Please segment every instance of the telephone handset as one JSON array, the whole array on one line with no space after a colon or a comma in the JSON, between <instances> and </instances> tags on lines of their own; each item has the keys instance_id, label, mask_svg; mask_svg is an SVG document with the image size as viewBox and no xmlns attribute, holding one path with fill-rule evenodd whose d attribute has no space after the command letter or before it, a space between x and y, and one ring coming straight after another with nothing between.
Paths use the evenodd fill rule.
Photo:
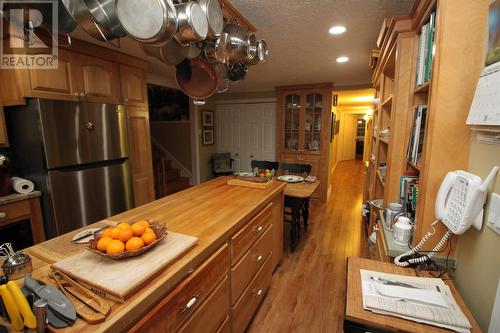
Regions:
<instances>
[{"instance_id":1,"label":"telephone handset","mask_svg":"<svg viewBox=\"0 0 500 333\"><path fill-rule=\"evenodd\" d=\"M395 258L394 263L399 266L407 266L411 264L417 264L427 261L445 246L449 238L454 234L461 235L472 225L479 230L481 229L483 216L482 212L487 196L487 188L489 184L493 179L499 168L495 166L491 171L483 183L479 176L461 170L449 172L446 176L441 185L436 200L435 210L436 220L432 225L433 232L428 232L417 245L411 250ZM414 255L422 248L425 243L435 232L434 226L440 219L449 229L430 253L415 258Z\"/></svg>"}]
</instances>

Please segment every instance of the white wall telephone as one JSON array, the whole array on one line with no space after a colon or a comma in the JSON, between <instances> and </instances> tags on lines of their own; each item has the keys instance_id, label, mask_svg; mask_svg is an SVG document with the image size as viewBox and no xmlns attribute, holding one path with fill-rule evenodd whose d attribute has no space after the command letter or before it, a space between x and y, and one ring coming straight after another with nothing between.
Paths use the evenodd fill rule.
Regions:
<instances>
[{"instance_id":1,"label":"white wall telephone","mask_svg":"<svg viewBox=\"0 0 500 333\"><path fill-rule=\"evenodd\" d=\"M483 210L487 195L487 188L497 173L498 167L495 166L491 171L483 183L479 176L461 170L449 172L446 176L441 185L436 200L435 210L436 220L432 225L433 227L440 219L449 229L431 252L416 258L410 258L401 262L403 257L407 257L415 255L435 232L434 227L432 232L428 232L418 244L415 248L395 258L394 263L399 266L406 266L427 261L429 259L442 249L452 234L462 235L472 224L476 229L480 230L482 226Z\"/></svg>"}]
</instances>

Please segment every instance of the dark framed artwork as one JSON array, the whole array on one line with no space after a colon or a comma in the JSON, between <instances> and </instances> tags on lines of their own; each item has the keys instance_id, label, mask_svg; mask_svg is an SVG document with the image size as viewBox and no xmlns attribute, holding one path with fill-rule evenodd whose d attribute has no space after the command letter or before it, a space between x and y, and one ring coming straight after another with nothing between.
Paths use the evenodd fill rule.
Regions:
<instances>
[{"instance_id":1,"label":"dark framed artwork","mask_svg":"<svg viewBox=\"0 0 500 333\"><path fill-rule=\"evenodd\" d=\"M214 126L214 111L207 110L203 110L202 113L202 126Z\"/></svg>"},{"instance_id":2,"label":"dark framed artwork","mask_svg":"<svg viewBox=\"0 0 500 333\"><path fill-rule=\"evenodd\" d=\"M339 131L340 124L340 120L336 120L335 123L335 133L336 135Z\"/></svg>"},{"instance_id":3,"label":"dark framed artwork","mask_svg":"<svg viewBox=\"0 0 500 333\"><path fill-rule=\"evenodd\" d=\"M334 112L331 112L331 118L330 135L330 142L333 142L334 137L335 133L335 120L336 116Z\"/></svg>"},{"instance_id":4,"label":"dark framed artwork","mask_svg":"<svg viewBox=\"0 0 500 333\"><path fill-rule=\"evenodd\" d=\"M204 129L202 132L202 144L205 145L213 145L215 141L214 138L214 129Z\"/></svg>"}]
</instances>

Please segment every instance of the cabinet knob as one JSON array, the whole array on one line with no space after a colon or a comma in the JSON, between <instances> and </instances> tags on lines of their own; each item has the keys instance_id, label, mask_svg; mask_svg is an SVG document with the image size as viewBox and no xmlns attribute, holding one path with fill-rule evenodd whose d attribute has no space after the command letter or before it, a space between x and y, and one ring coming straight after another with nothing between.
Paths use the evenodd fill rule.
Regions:
<instances>
[{"instance_id":1,"label":"cabinet knob","mask_svg":"<svg viewBox=\"0 0 500 333\"><path fill-rule=\"evenodd\" d=\"M262 260L263 259L263 255L256 255L255 257L255 261L258 262Z\"/></svg>"},{"instance_id":2,"label":"cabinet knob","mask_svg":"<svg viewBox=\"0 0 500 333\"><path fill-rule=\"evenodd\" d=\"M257 296L261 296L263 292L263 289L261 288L257 288L253 290L254 295Z\"/></svg>"},{"instance_id":3,"label":"cabinet knob","mask_svg":"<svg viewBox=\"0 0 500 333\"><path fill-rule=\"evenodd\" d=\"M74 92L74 96L78 97L79 96L79 92Z\"/></svg>"},{"instance_id":4,"label":"cabinet knob","mask_svg":"<svg viewBox=\"0 0 500 333\"><path fill-rule=\"evenodd\" d=\"M263 229L264 228L263 225L259 225L261 226L255 227L255 231L256 233L260 233Z\"/></svg>"},{"instance_id":5,"label":"cabinet knob","mask_svg":"<svg viewBox=\"0 0 500 333\"><path fill-rule=\"evenodd\" d=\"M191 297L191 298L181 310L182 313L185 313L191 309L195 304L199 298L199 295L195 295Z\"/></svg>"},{"instance_id":6,"label":"cabinet knob","mask_svg":"<svg viewBox=\"0 0 500 333\"><path fill-rule=\"evenodd\" d=\"M124 101L127 102L128 102L128 98L124 98Z\"/></svg>"},{"instance_id":7,"label":"cabinet knob","mask_svg":"<svg viewBox=\"0 0 500 333\"><path fill-rule=\"evenodd\" d=\"M0 219L3 219L7 217L7 214L4 212L0 212Z\"/></svg>"},{"instance_id":8,"label":"cabinet knob","mask_svg":"<svg viewBox=\"0 0 500 333\"><path fill-rule=\"evenodd\" d=\"M85 95L85 93L84 92L80 92L79 96L80 94L80 97L84 97Z\"/></svg>"}]
</instances>

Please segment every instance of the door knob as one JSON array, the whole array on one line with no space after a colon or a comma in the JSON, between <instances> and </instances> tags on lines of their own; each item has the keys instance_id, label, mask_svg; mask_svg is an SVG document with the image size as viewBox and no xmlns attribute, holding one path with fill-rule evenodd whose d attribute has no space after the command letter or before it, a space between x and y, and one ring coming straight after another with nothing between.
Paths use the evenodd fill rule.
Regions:
<instances>
[{"instance_id":1,"label":"door knob","mask_svg":"<svg viewBox=\"0 0 500 333\"><path fill-rule=\"evenodd\" d=\"M234 156L237 157L239 156L239 153L235 153Z\"/></svg>"},{"instance_id":2,"label":"door knob","mask_svg":"<svg viewBox=\"0 0 500 333\"><path fill-rule=\"evenodd\" d=\"M255 156L252 154L250 154L250 157L253 158Z\"/></svg>"}]
</instances>

